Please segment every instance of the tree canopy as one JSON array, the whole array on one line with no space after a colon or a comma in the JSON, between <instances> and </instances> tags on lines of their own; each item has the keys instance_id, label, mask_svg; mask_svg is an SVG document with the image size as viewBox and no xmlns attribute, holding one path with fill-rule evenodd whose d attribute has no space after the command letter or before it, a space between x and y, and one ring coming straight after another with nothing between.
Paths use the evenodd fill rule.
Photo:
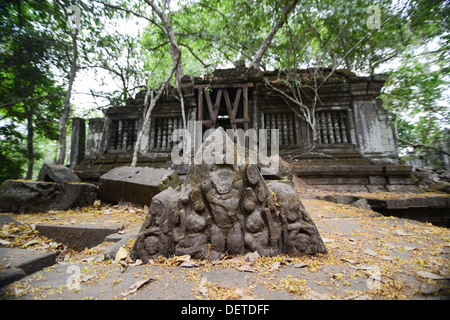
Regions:
<instances>
[{"instance_id":1,"label":"tree canopy","mask_svg":"<svg viewBox=\"0 0 450 320\"><path fill-rule=\"evenodd\" d=\"M34 161L42 152L47 153L39 142L45 139L63 144L70 116L81 107L73 104L79 92L72 92L72 85L87 79L80 76L80 72L89 71L93 76L88 94L107 99L109 105L120 105L142 88L153 89L167 83L177 87L182 76L207 74L218 68L228 67L238 60L245 60L248 66L264 69L294 70L302 68L331 69L346 69L361 75L389 72L390 78L383 92L384 105L397 132L400 144L405 150L446 144L450 127L449 98L449 72L450 6L448 2L435 0L373 1L309 0L299 1L277 0L199 0L195 1L75 0L8 0L0 3L0 158L1 164L0 180L23 176L32 178ZM64 163L65 146L60 151L59 158ZM67 20L79 23L76 29ZM79 9L78 14L70 9L74 7ZM92 104L89 109L93 110L98 107Z\"/></svg>"}]
</instances>

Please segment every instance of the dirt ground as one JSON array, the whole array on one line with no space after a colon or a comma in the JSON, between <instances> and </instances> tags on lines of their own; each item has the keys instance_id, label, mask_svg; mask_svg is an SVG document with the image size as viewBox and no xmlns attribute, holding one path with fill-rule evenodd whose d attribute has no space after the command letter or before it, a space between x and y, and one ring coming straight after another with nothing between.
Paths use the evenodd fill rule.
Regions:
<instances>
[{"instance_id":1,"label":"dirt ground","mask_svg":"<svg viewBox=\"0 0 450 320\"><path fill-rule=\"evenodd\" d=\"M133 206L114 206L97 203L93 206L72 211L32 214L10 215L25 225L20 226L9 224L4 225L0 237L3 247L33 249L39 252L53 251L59 255L57 263L0 289L1 299L9 300L26 299L69 300L75 299L98 300L128 299L133 300L153 299L176 300L242 300L265 299L269 300L316 299L322 300L413 299L450 299L450 233L449 229L411 220L382 216L370 210L358 209L352 206L304 198L303 203L315 222L329 253L310 257L293 258L283 255L272 257L259 257L252 255L231 258L226 256L216 261L193 260L188 256L155 259L147 263L133 262L127 257L135 239L130 240L114 260L103 260L103 254L113 243L105 242L93 248L78 252L71 251L61 244L41 236L33 227L34 223L73 225L119 226L124 234L136 232L144 220L147 209Z\"/></svg>"}]
</instances>

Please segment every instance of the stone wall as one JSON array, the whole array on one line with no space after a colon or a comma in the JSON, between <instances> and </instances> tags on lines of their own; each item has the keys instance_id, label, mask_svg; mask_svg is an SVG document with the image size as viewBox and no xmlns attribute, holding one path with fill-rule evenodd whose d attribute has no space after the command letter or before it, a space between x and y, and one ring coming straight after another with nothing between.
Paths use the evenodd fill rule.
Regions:
<instances>
[{"instance_id":1,"label":"stone wall","mask_svg":"<svg viewBox=\"0 0 450 320\"><path fill-rule=\"evenodd\" d=\"M206 129L220 126L224 128L261 129L279 129L280 155L301 158L311 144L312 131L305 121L299 117L281 96L264 85L264 77L276 85L280 85L279 77L287 76L281 72L252 72L241 66L235 69L217 70L212 74L201 78L184 77L183 90L187 94L186 109L187 127L193 133L192 142L201 143L202 134ZM340 161L352 161L350 165L358 162L397 165L396 143L392 128L379 96L382 87L387 79L387 75L377 75L369 77L358 77L347 71L337 71L318 91L320 98L315 107L317 140L315 152L326 154ZM105 119L90 119L85 158L74 170L84 180L97 181L101 174L116 167L130 164L133 147L136 136L142 125L144 93L140 91L134 99L129 98L125 106L108 108ZM175 144L170 133L181 127L182 119L179 102L168 90L154 108L150 125L145 129L138 159L138 166L148 166L165 167L170 158L170 152ZM305 104L311 106L311 97L315 93L306 85L302 98ZM194 123L197 119L203 122L203 129L195 128Z\"/></svg>"}]
</instances>

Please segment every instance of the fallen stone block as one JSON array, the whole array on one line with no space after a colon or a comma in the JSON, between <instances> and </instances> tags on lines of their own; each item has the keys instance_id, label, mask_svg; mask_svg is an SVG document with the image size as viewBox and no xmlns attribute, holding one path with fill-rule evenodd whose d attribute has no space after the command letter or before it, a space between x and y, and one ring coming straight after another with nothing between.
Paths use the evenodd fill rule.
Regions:
<instances>
[{"instance_id":1,"label":"fallen stone block","mask_svg":"<svg viewBox=\"0 0 450 320\"><path fill-rule=\"evenodd\" d=\"M440 181L436 183L430 185L429 188L431 191L447 193L450 193L450 183L445 181Z\"/></svg>"},{"instance_id":2,"label":"fallen stone block","mask_svg":"<svg viewBox=\"0 0 450 320\"><path fill-rule=\"evenodd\" d=\"M22 225L22 223L21 223L10 216L5 214L1 214L0 217L0 225L2 225L12 223L18 225Z\"/></svg>"},{"instance_id":3,"label":"fallen stone block","mask_svg":"<svg viewBox=\"0 0 450 320\"><path fill-rule=\"evenodd\" d=\"M6 180L0 186L0 212L23 213L41 212L65 210L77 207L89 206L93 204L96 198L96 185L85 183L61 183L33 181L15 180Z\"/></svg>"},{"instance_id":4,"label":"fallen stone block","mask_svg":"<svg viewBox=\"0 0 450 320\"><path fill-rule=\"evenodd\" d=\"M108 235L115 233L120 230L117 228L109 228L85 226L70 226L52 225L36 224L36 230L42 235L64 244L76 251L81 251L87 248L91 248L103 242Z\"/></svg>"},{"instance_id":5,"label":"fallen stone block","mask_svg":"<svg viewBox=\"0 0 450 320\"><path fill-rule=\"evenodd\" d=\"M40 253L34 250L28 249L6 248L0 248L0 266L3 271L8 271L5 273L0 271L0 287L13 282L27 275L29 275L51 265L55 264L56 260L56 254L52 252L44 253Z\"/></svg>"},{"instance_id":6,"label":"fallen stone block","mask_svg":"<svg viewBox=\"0 0 450 320\"><path fill-rule=\"evenodd\" d=\"M421 194L426 192L419 187L415 185L394 185L390 184L392 185L386 185L386 187L388 190L388 192L393 192L404 193L402 192L409 193L417 193Z\"/></svg>"},{"instance_id":7,"label":"fallen stone block","mask_svg":"<svg viewBox=\"0 0 450 320\"><path fill-rule=\"evenodd\" d=\"M99 186L99 199L107 202L118 203L124 201L142 205L150 205L153 196L170 187L175 188L179 186L180 182L177 171L160 168L142 167L116 167L100 177Z\"/></svg>"},{"instance_id":8,"label":"fallen stone block","mask_svg":"<svg viewBox=\"0 0 450 320\"><path fill-rule=\"evenodd\" d=\"M8 268L6 269L2 269L0 273L0 288L16 281L26 276L25 272L21 269L17 268Z\"/></svg>"},{"instance_id":9,"label":"fallen stone block","mask_svg":"<svg viewBox=\"0 0 450 320\"><path fill-rule=\"evenodd\" d=\"M66 182L81 182L80 178L72 171L64 165L60 165L49 163L45 163L39 172L37 180L40 181L61 183Z\"/></svg>"}]
</instances>

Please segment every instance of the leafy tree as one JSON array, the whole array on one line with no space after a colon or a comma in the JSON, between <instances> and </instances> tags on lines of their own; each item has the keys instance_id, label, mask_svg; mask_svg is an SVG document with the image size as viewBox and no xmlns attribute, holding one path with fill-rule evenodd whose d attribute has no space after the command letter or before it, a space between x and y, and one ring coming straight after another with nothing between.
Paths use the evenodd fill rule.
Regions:
<instances>
[{"instance_id":1,"label":"leafy tree","mask_svg":"<svg viewBox=\"0 0 450 320\"><path fill-rule=\"evenodd\" d=\"M34 134L43 135L52 139L56 138L57 119L60 115L62 102L62 87L57 84L52 72L52 64L55 57L52 53L51 40L43 29L35 27L34 22L40 20L44 26L50 22L49 8L48 3L37 1L6 1L1 4L0 11L1 18L0 33L1 42L0 63L1 67L0 72L0 111L2 118L11 120L15 123L24 124L26 128L26 143L28 168L26 174L26 179L31 179L36 152L34 148ZM19 131L4 130L3 134L9 135L9 140L21 137ZM16 151L16 155L23 154L22 150Z\"/></svg>"}]
</instances>

